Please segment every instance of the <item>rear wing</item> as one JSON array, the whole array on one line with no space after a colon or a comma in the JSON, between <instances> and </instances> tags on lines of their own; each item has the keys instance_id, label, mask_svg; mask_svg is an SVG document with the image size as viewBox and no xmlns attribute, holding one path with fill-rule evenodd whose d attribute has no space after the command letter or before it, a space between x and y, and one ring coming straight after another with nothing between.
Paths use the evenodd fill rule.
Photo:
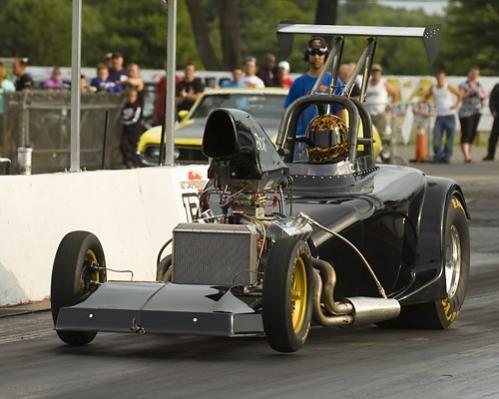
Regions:
<instances>
[{"instance_id":1,"label":"rear wing","mask_svg":"<svg viewBox=\"0 0 499 399\"><path fill-rule=\"evenodd\" d=\"M378 37L419 38L423 41L430 64L434 62L438 54L438 45L440 30L440 25L431 25L424 28L420 27L386 27L364 26L321 25L299 24L282 21L277 28L277 36L282 54L286 59L292 51L294 34L303 34L315 36L333 36L330 52L308 96L295 100L286 110L281 121L277 142L278 148L284 148L290 128L290 122L303 103L312 100L320 104L325 99L332 99L339 103L348 104L357 106L365 100ZM342 83L337 80L342 57L344 41L346 36L360 36L366 38L366 45L353 69ZM359 118L351 121L350 128L355 134L350 153L354 156L357 140L356 135ZM350 99L351 94L359 74L363 75L360 87L360 94L358 98ZM329 114L331 110L330 105L326 100L326 105L317 110L323 114ZM372 149L373 137L368 137L363 140ZM367 117L361 122L365 125L369 125L369 118L366 112ZM325 84L329 73L331 76L328 84ZM340 88L341 98L335 95ZM328 91L323 90L324 86L329 86ZM346 103L341 97L347 98ZM330 94L324 98L323 94Z\"/></svg>"},{"instance_id":2,"label":"rear wing","mask_svg":"<svg viewBox=\"0 0 499 399\"><path fill-rule=\"evenodd\" d=\"M293 45L293 38L295 34L305 34L319 36L359 36L371 38L384 37L417 38L422 39L430 64L434 62L438 54L439 37L441 28L440 25L430 25L426 27L392 27L370 26L325 25L299 24L284 21L277 26L277 35L280 46L284 54L289 55Z\"/></svg>"}]
</instances>

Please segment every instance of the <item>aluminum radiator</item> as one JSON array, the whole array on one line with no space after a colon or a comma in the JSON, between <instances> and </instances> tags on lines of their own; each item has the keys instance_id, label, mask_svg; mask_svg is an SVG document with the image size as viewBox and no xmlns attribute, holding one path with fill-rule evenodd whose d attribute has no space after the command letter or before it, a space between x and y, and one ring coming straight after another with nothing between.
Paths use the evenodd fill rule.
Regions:
<instances>
[{"instance_id":1,"label":"aluminum radiator","mask_svg":"<svg viewBox=\"0 0 499 399\"><path fill-rule=\"evenodd\" d=\"M230 287L238 285L247 285L256 282L257 276L257 241L258 233L253 225L206 224L186 223L177 225L173 232L173 269L172 282L182 284L203 284Z\"/></svg>"}]
</instances>

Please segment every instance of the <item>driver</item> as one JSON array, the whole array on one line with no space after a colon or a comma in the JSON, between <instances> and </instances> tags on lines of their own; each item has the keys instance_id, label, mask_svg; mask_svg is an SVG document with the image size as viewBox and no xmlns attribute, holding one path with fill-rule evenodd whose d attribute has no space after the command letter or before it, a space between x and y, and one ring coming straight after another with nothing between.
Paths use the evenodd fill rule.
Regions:
<instances>
[{"instance_id":1,"label":"driver","mask_svg":"<svg viewBox=\"0 0 499 399\"><path fill-rule=\"evenodd\" d=\"M307 154L309 163L318 164L334 163L342 161L346 159L348 154L348 148L347 135L348 130L344 121L337 116L326 114L324 115L319 115L313 118L308 125L306 131Z\"/></svg>"},{"instance_id":2,"label":"driver","mask_svg":"<svg viewBox=\"0 0 499 399\"><path fill-rule=\"evenodd\" d=\"M308 42L308 46L303 57L308 64L308 68L307 72L295 80L292 85L289 92L284 105L287 108L298 98L309 95L319 75L328 55L329 51L326 41L321 37L314 37ZM298 120L296 128L296 136L304 136L308 123L318 114L316 106L309 106L303 110ZM319 89L320 92L328 93L332 75L328 72L324 80L323 84ZM340 95L342 91L342 83L338 78L334 83L334 94ZM343 108L337 104L333 104L330 111L335 114L341 114Z\"/></svg>"}]
</instances>

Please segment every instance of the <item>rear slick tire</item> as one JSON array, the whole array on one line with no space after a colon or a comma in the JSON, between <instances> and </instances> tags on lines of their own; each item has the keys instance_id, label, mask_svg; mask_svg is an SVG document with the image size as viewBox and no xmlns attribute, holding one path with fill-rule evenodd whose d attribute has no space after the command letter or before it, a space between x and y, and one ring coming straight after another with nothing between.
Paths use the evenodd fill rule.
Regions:
<instances>
[{"instance_id":1,"label":"rear slick tire","mask_svg":"<svg viewBox=\"0 0 499 399\"><path fill-rule=\"evenodd\" d=\"M441 299L426 303L402 307L400 316L396 319L381 323L381 327L388 327L418 329L447 329L457 318L464 302L469 278L470 258L470 245L468 219L460 199L455 194L450 197L447 206L444 228L444 243L443 278L445 282L445 296Z\"/></svg>"},{"instance_id":2,"label":"rear slick tire","mask_svg":"<svg viewBox=\"0 0 499 399\"><path fill-rule=\"evenodd\" d=\"M308 335L312 316L313 278L309 247L305 241L291 237L277 241L272 248L265 271L263 291L263 300L262 315L265 334L270 345L275 351L287 353L296 351L304 345Z\"/></svg>"},{"instance_id":3,"label":"rear slick tire","mask_svg":"<svg viewBox=\"0 0 499 399\"><path fill-rule=\"evenodd\" d=\"M76 231L67 234L59 245L53 265L51 285L51 306L54 325L57 326L57 319L61 308L75 305L85 300L95 290L95 282L102 283L106 282L105 261L103 249L97 237L91 233L83 231ZM98 332L56 330L60 339L67 344L78 346L86 345L95 338ZM90 267L93 262L105 269L94 270Z\"/></svg>"}]
</instances>

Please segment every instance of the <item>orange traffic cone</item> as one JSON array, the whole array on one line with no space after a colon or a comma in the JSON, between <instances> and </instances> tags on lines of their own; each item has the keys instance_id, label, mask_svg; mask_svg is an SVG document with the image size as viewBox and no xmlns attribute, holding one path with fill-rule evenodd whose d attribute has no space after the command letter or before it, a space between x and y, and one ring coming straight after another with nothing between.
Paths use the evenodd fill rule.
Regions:
<instances>
[{"instance_id":1,"label":"orange traffic cone","mask_svg":"<svg viewBox=\"0 0 499 399\"><path fill-rule=\"evenodd\" d=\"M415 159L417 162L421 162L425 160L428 154L427 153L426 137L426 133L424 128L420 128L417 133L416 138L416 150Z\"/></svg>"}]
</instances>

